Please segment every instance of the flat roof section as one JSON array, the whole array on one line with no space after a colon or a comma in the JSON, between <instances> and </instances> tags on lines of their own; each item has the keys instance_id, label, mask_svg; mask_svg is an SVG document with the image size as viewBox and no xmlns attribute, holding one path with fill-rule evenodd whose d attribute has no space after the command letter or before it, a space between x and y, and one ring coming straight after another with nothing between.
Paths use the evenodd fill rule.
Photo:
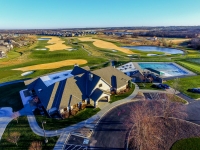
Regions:
<instances>
[{"instance_id":1,"label":"flat roof section","mask_svg":"<svg viewBox=\"0 0 200 150\"><path fill-rule=\"evenodd\" d=\"M44 83L47 87L55 83L71 77L74 75L71 74L72 70L68 70L66 71L60 72L48 75L41 77L40 78Z\"/></svg>"},{"instance_id":2,"label":"flat roof section","mask_svg":"<svg viewBox=\"0 0 200 150\"><path fill-rule=\"evenodd\" d=\"M128 72L132 72L138 70L133 63L134 62L131 62L127 63L116 68L119 70L125 73Z\"/></svg>"}]
</instances>

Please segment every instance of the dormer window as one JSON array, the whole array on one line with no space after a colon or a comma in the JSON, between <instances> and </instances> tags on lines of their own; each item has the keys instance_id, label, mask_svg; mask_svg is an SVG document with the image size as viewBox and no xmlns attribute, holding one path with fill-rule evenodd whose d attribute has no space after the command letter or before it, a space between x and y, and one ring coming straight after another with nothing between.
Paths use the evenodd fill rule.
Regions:
<instances>
[{"instance_id":1,"label":"dormer window","mask_svg":"<svg viewBox=\"0 0 200 150\"><path fill-rule=\"evenodd\" d=\"M53 77L53 80L60 78L58 77L60 76L57 76Z\"/></svg>"}]
</instances>

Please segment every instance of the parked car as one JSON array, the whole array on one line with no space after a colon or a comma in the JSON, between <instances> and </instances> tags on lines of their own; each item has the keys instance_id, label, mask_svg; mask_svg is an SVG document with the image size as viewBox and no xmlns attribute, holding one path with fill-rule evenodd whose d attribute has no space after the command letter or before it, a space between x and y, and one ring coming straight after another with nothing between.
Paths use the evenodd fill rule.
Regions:
<instances>
[{"instance_id":1,"label":"parked car","mask_svg":"<svg viewBox=\"0 0 200 150\"><path fill-rule=\"evenodd\" d=\"M154 84L150 87L161 89L169 89L170 87L166 84Z\"/></svg>"},{"instance_id":2,"label":"parked car","mask_svg":"<svg viewBox=\"0 0 200 150\"><path fill-rule=\"evenodd\" d=\"M165 84L158 84L162 87L164 88L162 89L169 89L171 87L169 85Z\"/></svg>"},{"instance_id":3,"label":"parked car","mask_svg":"<svg viewBox=\"0 0 200 150\"><path fill-rule=\"evenodd\" d=\"M189 92L198 93L200 93L200 88L191 88L193 89L188 89Z\"/></svg>"}]
</instances>

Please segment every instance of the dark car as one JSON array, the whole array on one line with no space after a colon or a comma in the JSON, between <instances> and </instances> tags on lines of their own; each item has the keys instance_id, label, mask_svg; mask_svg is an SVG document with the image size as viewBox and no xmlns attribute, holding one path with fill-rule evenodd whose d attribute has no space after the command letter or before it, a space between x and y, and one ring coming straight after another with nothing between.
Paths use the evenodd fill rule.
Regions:
<instances>
[{"instance_id":1,"label":"dark car","mask_svg":"<svg viewBox=\"0 0 200 150\"><path fill-rule=\"evenodd\" d=\"M162 87L164 88L162 89L169 89L171 87L169 85L165 84L158 84Z\"/></svg>"},{"instance_id":2,"label":"dark car","mask_svg":"<svg viewBox=\"0 0 200 150\"><path fill-rule=\"evenodd\" d=\"M159 84L153 84L151 87L153 88L162 89L164 88Z\"/></svg>"},{"instance_id":3,"label":"dark car","mask_svg":"<svg viewBox=\"0 0 200 150\"><path fill-rule=\"evenodd\" d=\"M200 88L191 88L193 89L188 89L189 92L198 93L200 93Z\"/></svg>"},{"instance_id":4,"label":"dark car","mask_svg":"<svg viewBox=\"0 0 200 150\"><path fill-rule=\"evenodd\" d=\"M169 89L171 87L166 84L159 83L161 84L153 84L152 87L160 89Z\"/></svg>"}]
</instances>

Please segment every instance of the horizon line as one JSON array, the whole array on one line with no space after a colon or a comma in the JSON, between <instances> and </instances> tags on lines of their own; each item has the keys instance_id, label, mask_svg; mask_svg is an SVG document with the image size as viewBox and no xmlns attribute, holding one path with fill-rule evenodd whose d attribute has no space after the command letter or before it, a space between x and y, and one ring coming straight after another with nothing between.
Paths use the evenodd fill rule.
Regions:
<instances>
[{"instance_id":1,"label":"horizon line","mask_svg":"<svg viewBox=\"0 0 200 150\"><path fill-rule=\"evenodd\" d=\"M164 25L160 25L158 26L116 26L100 27L75 27L59 28L11 28L5 29L7 28L1 28L0 30L45 30L58 29L56 30L65 29L84 29L95 28L93 29L102 28L127 28L142 27L200 27L200 25L170 25L166 26Z\"/></svg>"}]
</instances>

